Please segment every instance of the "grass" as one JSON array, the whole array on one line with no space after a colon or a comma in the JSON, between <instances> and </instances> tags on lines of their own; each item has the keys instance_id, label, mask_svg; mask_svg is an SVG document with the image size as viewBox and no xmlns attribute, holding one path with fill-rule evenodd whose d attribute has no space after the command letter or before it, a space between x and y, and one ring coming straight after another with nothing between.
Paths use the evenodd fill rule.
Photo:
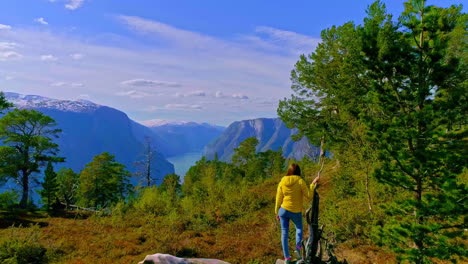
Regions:
<instances>
[{"instance_id":1,"label":"grass","mask_svg":"<svg viewBox=\"0 0 468 264\"><path fill-rule=\"evenodd\" d=\"M43 213L13 212L15 213L0 212L0 242L9 238L13 234L26 234L30 232L36 232L39 237L39 243L48 249L52 263L69 263L73 264L98 263L136 263L144 259L145 255L157 253L165 253L183 257L217 258L233 263L272 263L278 258L282 257L279 225L276 221L273 213L274 199L278 179L270 179L259 185L251 187L248 191L255 197L261 196L270 202L255 212L232 220L225 220L221 215L213 227L191 226L190 220L178 215L153 217L129 213L124 216L88 216L72 212L66 214L59 217L49 217ZM340 259L345 258L351 263L395 263L394 256L380 248L353 240L342 244L336 248L335 253ZM326 192L327 188L325 184L320 192Z\"/></svg>"}]
</instances>

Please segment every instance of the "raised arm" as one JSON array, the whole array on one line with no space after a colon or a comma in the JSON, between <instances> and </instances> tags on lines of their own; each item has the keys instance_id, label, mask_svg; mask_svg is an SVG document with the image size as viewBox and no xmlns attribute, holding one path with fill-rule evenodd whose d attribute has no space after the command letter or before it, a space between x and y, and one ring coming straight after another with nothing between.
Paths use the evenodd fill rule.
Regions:
<instances>
[{"instance_id":1,"label":"raised arm","mask_svg":"<svg viewBox=\"0 0 468 264\"><path fill-rule=\"evenodd\" d=\"M276 197L275 211L275 215L278 215L278 212L281 205L283 201L284 194L283 194L281 186L281 181L278 185Z\"/></svg>"},{"instance_id":2,"label":"raised arm","mask_svg":"<svg viewBox=\"0 0 468 264\"><path fill-rule=\"evenodd\" d=\"M318 182L320 177L316 177L311 184L309 188L307 186L305 182L305 181L302 180L301 183L301 187L303 195L307 200L311 200L313 197L314 190Z\"/></svg>"}]
</instances>

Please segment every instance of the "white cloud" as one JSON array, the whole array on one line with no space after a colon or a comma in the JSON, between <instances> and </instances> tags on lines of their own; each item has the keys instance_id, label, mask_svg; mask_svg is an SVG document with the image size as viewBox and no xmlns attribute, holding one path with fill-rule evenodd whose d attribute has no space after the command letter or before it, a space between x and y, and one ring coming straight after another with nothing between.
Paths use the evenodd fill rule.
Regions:
<instances>
[{"instance_id":1,"label":"white cloud","mask_svg":"<svg viewBox=\"0 0 468 264\"><path fill-rule=\"evenodd\" d=\"M154 37L160 38L178 45L196 47L201 48L205 48L209 45L214 42L223 43L216 39L199 33L176 28L172 26L162 23L133 16L125 16L117 16L118 20L119 20L130 28L140 33L148 34Z\"/></svg>"},{"instance_id":2,"label":"white cloud","mask_svg":"<svg viewBox=\"0 0 468 264\"><path fill-rule=\"evenodd\" d=\"M49 2L66 2L65 4L65 8L71 10L75 10L79 8L83 4L85 0L49 0Z\"/></svg>"},{"instance_id":3,"label":"white cloud","mask_svg":"<svg viewBox=\"0 0 468 264\"><path fill-rule=\"evenodd\" d=\"M285 46L293 49L300 50L304 50L308 52L314 50L320 41L320 39L314 38L294 32L290 31L282 30L270 27L262 26L256 28L256 32L267 36L266 40L270 43L276 44L279 46Z\"/></svg>"},{"instance_id":4,"label":"white cloud","mask_svg":"<svg viewBox=\"0 0 468 264\"><path fill-rule=\"evenodd\" d=\"M54 56L49 54L50 55L41 55L40 58L42 61L57 61L58 59L58 58Z\"/></svg>"},{"instance_id":5,"label":"white cloud","mask_svg":"<svg viewBox=\"0 0 468 264\"><path fill-rule=\"evenodd\" d=\"M227 96L225 95L223 95L225 94L220 91L218 91L215 93L215 97L218 98L223 98Z\"/></svg>"},{"instance_id":6,"label":"white cloud","mask_svg":"<svg viewBox=\"0 0 468 264\"><path fill-rule=\"evenodd\" d=\"M11 29L11 26L3 24L0 24L0 30L7 30Z\"/></svg>"},{"instance_id":7,"label":"white cloud","mask_svg":"<svg viewBox=\"0 0 468 264\"><path fill-rule=\"evenodd\" d=\"M54 82L56 83L52 83L51 86L57 87L61 87L66 85L66 83L64 82Z\"/></svg>"},{"instance_id":8,"label":"white cloud","mask_svg":"<svg viewBox=\"0 0 468 264\"><path fill-rule=\"evenodd\" d=\"M237 93L235 94L233 94L232 97L238 99L248 99L250 98L246 95Z\"/></svg>"},{"instance_id":9,"label":"white cloud","mask_svg":"<svg viewBox=\"0 0 468 264\"><path fill-rule=\"evenodd\" d=\"M20 54L14 51L6 51L4 52L0 52L0 61L13 60L21 59L23 56Z\"/></svg>"},{"instance_id":10,"label":"white cloud","mask_svg":"<svg viewBox=\"0 0 468 264\"><path fill-rule=\"evenodd\" d=\"M118 92L117 94L118 96L122 96L129 97L135 99L144 98L149 96L153 96L149 93L140 91L133 90L129 90L129 91L122 92Z\"/></svg>"},{"instance_id":11,"label":"white cloud","mask_svg":"<svg viewBox=\"0 0 468 264\"><path fill-rule=\"evenodd\" d=\"M11 42L0 42L0 50L10 50L15 48L16 46L17 48L17 43Z\"/></svg>"},{"instance_id":12,"label":"white cloud","mask_svg":"<svg viewBox=\"0 0 468 264\"><path fill-rule=\"evenodd\" d=\"M177 97L205 97L207 95L206 92L199 90L197 91L192 91L184 93L181 93L179 92L174 95Z\"/></svg>"},{"instance_id":13,"label":"white cloud","mask_svg":"<svg viewBox=\"0 0 468 264\"><path fill-rule=\"evenodd\" d=\"M46 21L45 20L43 17L39 17L38 19L37 17L34 21L40 24L44 25L48 25L49 23Z\"/></svg>"},{"instance_id":14,"label":"white cloud","mask_svg":"<svg viewBox=\"0 0 468 264\"><path fill-rule=\"evenodd\" d=\"M120 83L123 85L129 86L144 87L178 87L182 86L179 83L163 81L156 80L138 79L134 79L130 80L127 80Z\"/></svg>"},{"instance_id":15,"label":"white cloud","mask_svg":"<svg viewBox=\"0 0 468 264\"><path fill-rule=\"evenodd\" d=\"M74 10L78 8L83 4L84 0L69 0L67 4L66 3L65 7L70 10Z\"/></svg>"},{"instance_id":16,"label":"white cloud","mask_svg":"<svg viewBox=\"0 0 468 264\"><path fill-rule=\"evenodd\" d=\"M167 104L163 107L166 109L175 110L199 110L203 109L203 107L199 105L193 104L194 105L186 104Z\"/></svg>"},{"instance_id":17,"label":"white cloud","mask_svg":"<svg viewBox=\"0 0 468 264\"><path fill-rule=\"evenodd\" d=\"M75 54L70 54L70 57L75 60L81 60L84 56L83 54L77 53L73 53Z\"/></svg>"},{"instance_id":18,"label":"white cloud","mask_svg":"<svg viewBox=\"0 0 468 264\"><path fill-rule=\"evenodd\" d=\"M51 86L58 87L70 86L71 87L83 87L84 85L83 83L69 82L55 82L51 84Z\"/></svg>"}]
</instances>

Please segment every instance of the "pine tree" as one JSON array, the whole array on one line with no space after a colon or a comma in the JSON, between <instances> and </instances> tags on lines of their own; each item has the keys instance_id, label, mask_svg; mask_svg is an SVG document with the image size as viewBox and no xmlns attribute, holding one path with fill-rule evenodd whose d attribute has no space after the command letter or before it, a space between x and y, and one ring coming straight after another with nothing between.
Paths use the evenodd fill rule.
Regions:
<instances>
[{"instance_id":1,"label":"pine tree","mask_svg":"<svg viewBox=\"0 0 468 264\"><path fill-rule=\"evenodd\" d=\"M67 168L63 168L58 171L57 176L57 180L58 188L57 195L60 201L65 202L67 208L75 202L77 198L77 193L79 182L79 174L75 173L72 169Z\"/></svg>"},{"instance_id":2,"label":"pine tree","mask_svg":"<svg viewBox=\"0 0 468 264\"><path fill-rule=\"evenodd\" d=\"M46 162L63 162L64 158L57 156L58 150L58 146L52 139L57 138L61 130L54 128L57 124L52 118L34 110L21 109L14 109L0 119L0 136L3 140L4 145L0 147L0 164L4 164L5 167L0 168L0 178L15 178L22 188L22 197L20 202L20 206L25 208L29 202L30 182L31 175L40 171L40 167L44 166Z\"/></svg>"},{"instance_id":3,"label":"pine tree","mask_svg":"<svg viewBox=\"0 0 468 264\"><path fill-rule=\"evenodd\" d=\"M105 152L96 156L95 156L91 162L87 164L84 170L80 174L78 193L79 204L86 207L103 208L111 205L126 197L126 196L131 190L131 186L128 181L130 174L125 168L125 166L115 161L115 156Z\"/></svg>"},{"instance_id":4,"label":"pine tree","mask_svg":"<svg viewBox=\"0 0 468 264\"><path fill-rule=\"evenodd\" d=\"M45 206L47 211L50 211L51 207L51 206L56 199L57 195L58 188L57 179L57 175L54 171L54 170L53 166L51 162L48 162L46 169L44 173L45 176L43 181L42 186L43 189L39 192L42 198L42 200Z\"/></svg>"}]
</instances>

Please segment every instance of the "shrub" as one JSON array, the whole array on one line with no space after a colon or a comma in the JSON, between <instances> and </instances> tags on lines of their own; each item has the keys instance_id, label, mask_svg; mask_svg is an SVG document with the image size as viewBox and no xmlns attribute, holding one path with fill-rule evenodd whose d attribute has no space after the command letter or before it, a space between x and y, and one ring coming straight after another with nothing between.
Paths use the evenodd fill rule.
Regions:
<instances>
[{"instance_id":1,"label":"shrub","mask_svg":"<svg viewBox=\"0 0 468 264\"><path fill-rule=\"evenodd\" d=\"M5 192L0 194L0 209L4 209L3 210L12 208L13 206L17 204L19 197L18 193L15 191L7 191Z\"/></svg>"}]
</instances>

